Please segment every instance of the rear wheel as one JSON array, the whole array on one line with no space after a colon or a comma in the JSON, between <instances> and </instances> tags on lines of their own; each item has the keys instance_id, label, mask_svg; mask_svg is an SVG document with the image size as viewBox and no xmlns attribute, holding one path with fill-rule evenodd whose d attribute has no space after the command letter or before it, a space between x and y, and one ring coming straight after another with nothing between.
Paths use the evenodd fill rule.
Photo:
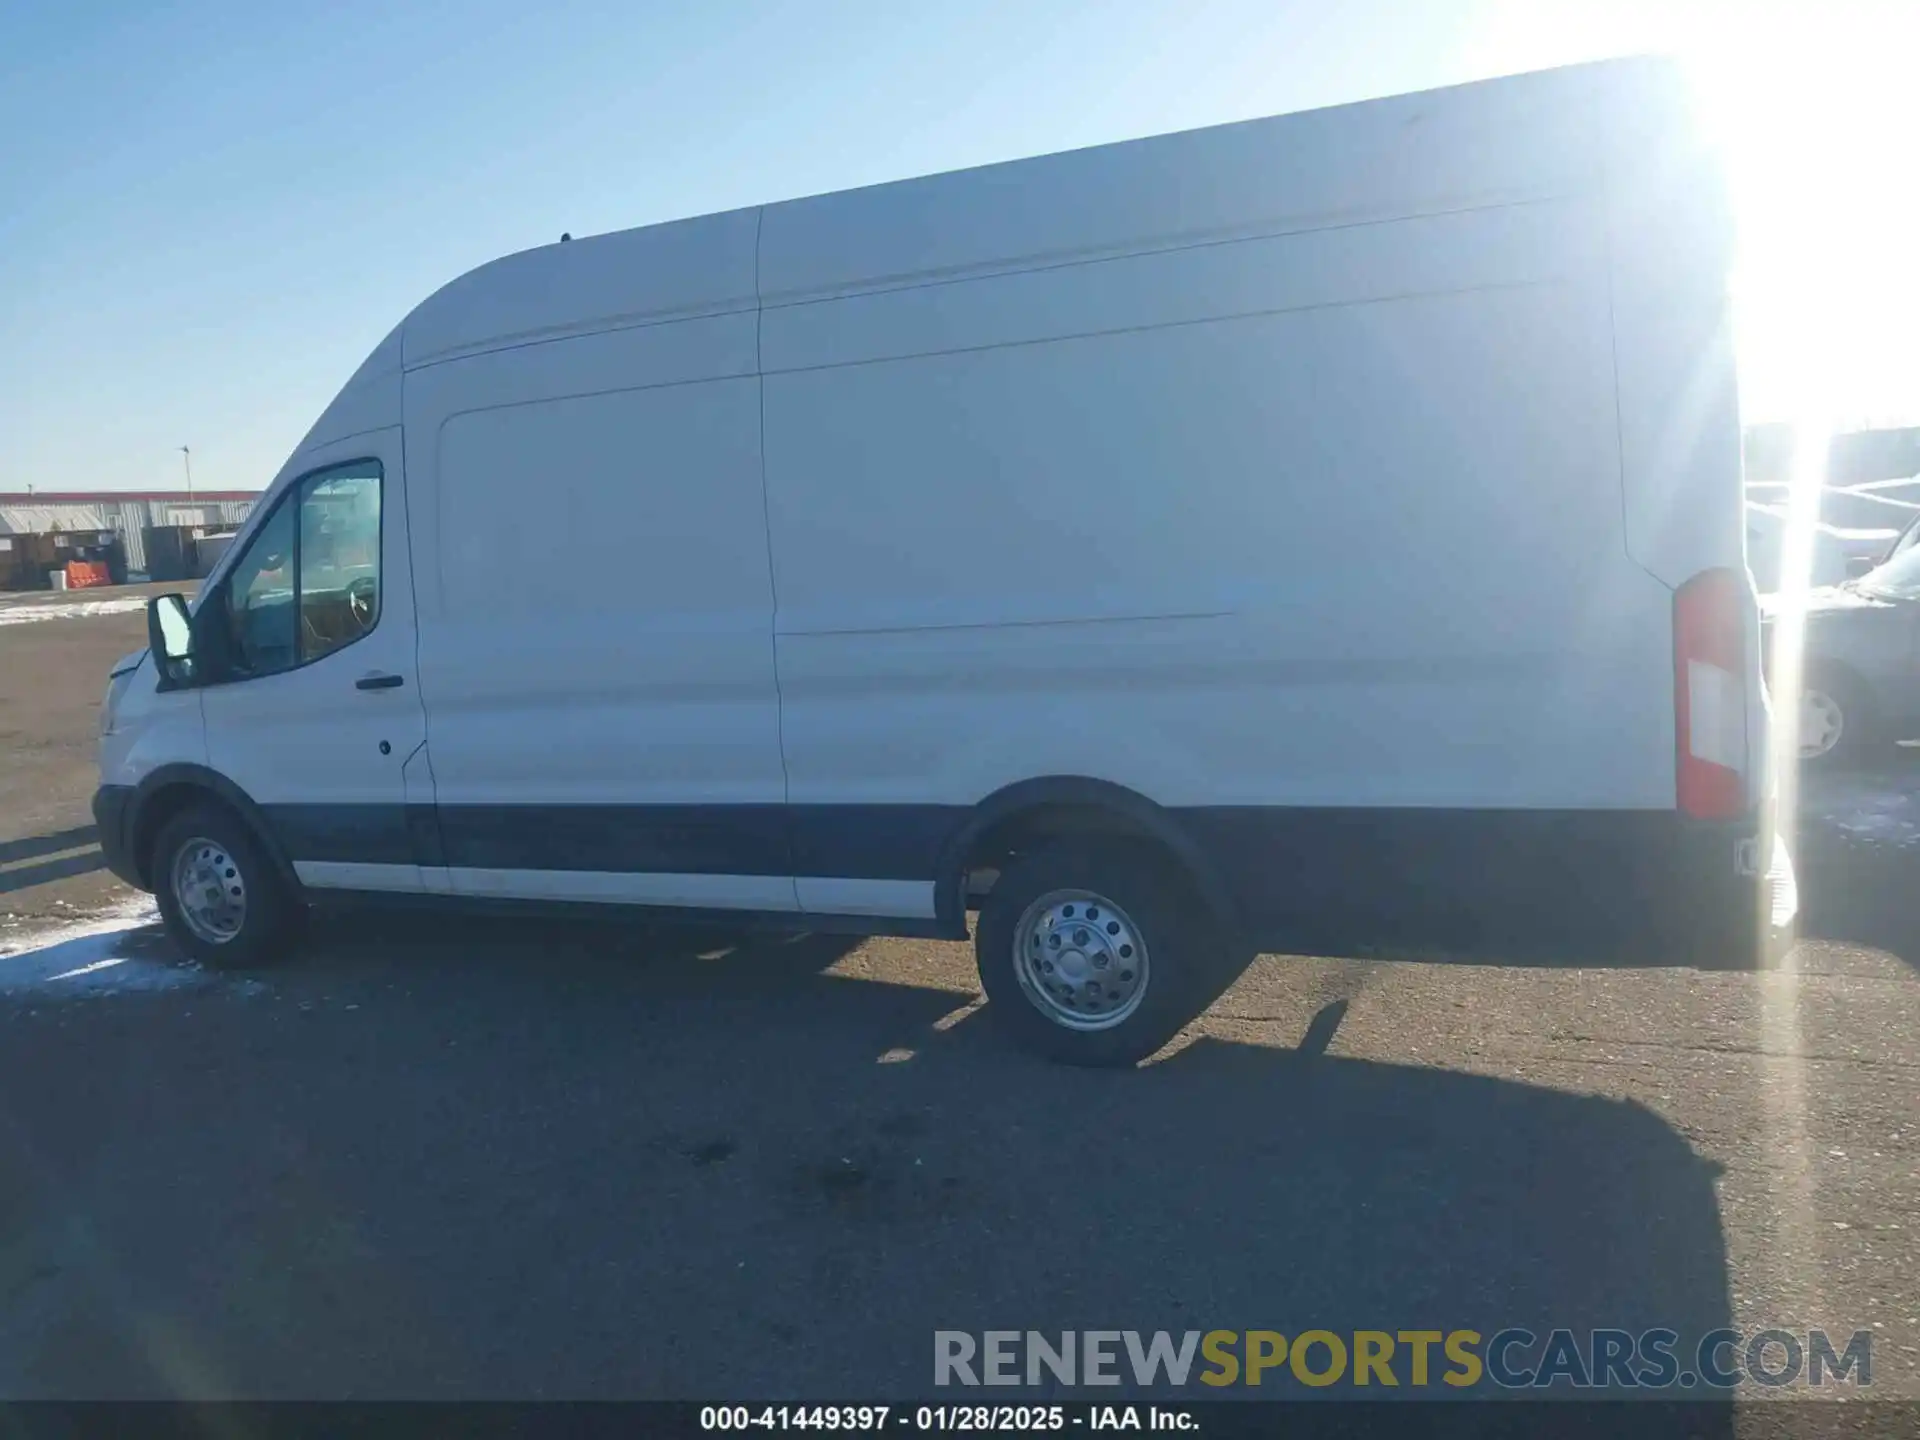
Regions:
<instances>
[{"instance_id":1,"label":"rear wheel","mask_svg":"<svg viewBox=\"0 0 1920 1440\"><path fill-rule=\"evenodd\" d=\"M300 908L249 828L229 812L214 805L195 805L166 821L156 837L148 870L168 935L192 958L210 967L239 968L258 965L277 958L291 938Z\"/></svg>"},{"instance_id":2,"label":"rear wheel","mask_svg":"<svg viewBox=\"0 0 1920 1440\"><path fill-rule=\"evenodd\" d=\"M1016 860L1001 873L982 909L976 935L976 955L992 1018L1023 1047L1062 1062L1092 1066L1130 1065L1154 1053L1200 1012L1231 979L1230 951L1217 920L1143 854L1063 845Z\"/></svg>"}]
</instances>

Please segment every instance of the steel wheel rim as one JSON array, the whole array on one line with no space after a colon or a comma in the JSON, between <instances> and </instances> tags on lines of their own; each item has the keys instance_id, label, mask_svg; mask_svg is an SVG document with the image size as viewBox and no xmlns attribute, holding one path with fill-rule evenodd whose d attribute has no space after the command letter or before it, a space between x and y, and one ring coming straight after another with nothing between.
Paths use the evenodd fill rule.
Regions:
<instances>
[{"instance_id":1,"label":"steel wheel rim","mask_svg":"<svg viewBox=\"0 0 1920 1440\"><path fill-rule=\"evenodd\" d=\"M1050 1021L1070 1030L1086 1032L1113 1029L1135 1014L1145 997L1150 979L1148 950L1138 928L1122 908L1097 893L1081 890L1056 890L1040 896L1026 907L1015 927L1012 940L1014 969L1027 1000Z\"/></svg>"},{"instance_id":2,"label":"steel wheel rim","mask_svg":"<svg viewBox=\"0 0 1920 1440\"><path fill-rule=\"evenodd\" d=\"M1827 692L1809 689L1802 692L1800 709L1799 754L1802 759L1817 758L1830 753L1840 741L1845 727L1845 715L1839 703Z\"/></svg>"},{"instance_id":3,"label":"steel wheel rim","mask_svg":"<svg viewBox=\"0 0 1920 1440\"><path fill-rule=\"evenodd\" d=\"M222 844L204 837L193 837L177 850L171 874L171 891L184 924L194 936L208 944L220 945L233 941L245 924L247 905L245 881L239 864Z\"/></svg>"}]
</instances>

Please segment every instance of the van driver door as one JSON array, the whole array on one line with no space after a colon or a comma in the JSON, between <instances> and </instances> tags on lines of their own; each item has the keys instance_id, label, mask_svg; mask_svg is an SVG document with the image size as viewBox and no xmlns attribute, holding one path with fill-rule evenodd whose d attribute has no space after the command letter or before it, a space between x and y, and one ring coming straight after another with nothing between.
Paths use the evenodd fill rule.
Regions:
<instances>
[{"instance_id":1,"label":"van driver door","mask_svg":"<svg viewBox=\"0 0 1920 1440\"><path fill-rule=\"evenodd\" d=\"M240 554L196 611L196 629L214 627L223 661L202 692L209 764L261 805L304 886L319 889L413 891L444 888L417 860L432 847L433 793L425 752L425 718L415 671L414 614L400 428L350 438L300 455L298 473L277 495Z\"/></svg>"}]
</instances>

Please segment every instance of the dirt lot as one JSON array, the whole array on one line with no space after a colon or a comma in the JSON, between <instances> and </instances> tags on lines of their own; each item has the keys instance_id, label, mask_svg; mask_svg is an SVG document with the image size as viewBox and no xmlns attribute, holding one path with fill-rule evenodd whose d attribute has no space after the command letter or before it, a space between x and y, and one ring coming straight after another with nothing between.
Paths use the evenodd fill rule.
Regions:
<instances>
[{"instance_id":1,"label":"dirt lot","mask_svg":"<svg viewBox=\"0 0 1920 1440\"><path fill-rule=\"evenodd\" d=\"M1566 970L1267 956L1159 1064L1127 1074L1068 1072L1009 1051L978 1002L964 945L793 939L636 926L326 920L295 963L241 979L178 965L138 900L95 873L26 884L27 858L0 865L0 1216L0 1396L909 1396L929 1393L935 1328L1302 1329L1604 1326L1872 1331L1875 1391L1920 1397L1920 769L1911 756L1875 774L1809 784L1800 859L1809 933L1788 973L1762 976L1673 969ZM0 841L60 833L85 821L95 713L108 662L141 641L137 614L0 626Z\"/></svg>"}]
</instances>

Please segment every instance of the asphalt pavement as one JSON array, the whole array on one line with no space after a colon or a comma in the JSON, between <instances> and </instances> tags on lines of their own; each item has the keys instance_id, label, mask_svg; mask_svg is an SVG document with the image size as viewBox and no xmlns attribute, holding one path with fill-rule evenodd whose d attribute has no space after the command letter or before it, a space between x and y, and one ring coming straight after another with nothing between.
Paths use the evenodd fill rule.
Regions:
<instances>
[{"instance_id":1,"label":"asphalt pavement","mask_svg":"<svg viewBox=\"0 0 1920 1440\"><path fill-rule=\"evenodd\" d=\"M1808 781L1799 859L1808 935L1779 974L1627 966L1586 969L1266 956L1156 1063L1120 1074L1050 1067L1008 1047L978 998L968 946L623 925L362 916L319 920L295 961L245 978L208 974L177 962L143 902L90 873L0 896L15 909L0 936L0 1397L522 1398L927 1396L937 1330L1503 1328L1870 1329L1875 1394L1920 1396L1920 755L1870 774ZM36 811L52 834L71 819L50 803Z\"/></svg>"},{"instance_id":2,"label":"asphalt pavement","mask_svg":"<svg viewBox=\"0 0 1920 1440\"><path fill-rule=\"evenodd\" d=\"M0 1273L0 1394L12 1396L533 1397L925 1394L935 1329L1539 1327L1873 1329L1876 1391L1916 1392L1920 976L1890 933L1803 943L1788 974L1553 969L1265 957L1165 1058L1134 1073L1080 1073L1031 1060L1004 1045L976 996L967 947L893 940L767 939L715 931L362 917L320 923L297 963L244 980L183 969L136 912L46 934L0 964ZM1809 865L1805 888L1824 907L1822 871Z\"/></svg>"}]
</instances>

